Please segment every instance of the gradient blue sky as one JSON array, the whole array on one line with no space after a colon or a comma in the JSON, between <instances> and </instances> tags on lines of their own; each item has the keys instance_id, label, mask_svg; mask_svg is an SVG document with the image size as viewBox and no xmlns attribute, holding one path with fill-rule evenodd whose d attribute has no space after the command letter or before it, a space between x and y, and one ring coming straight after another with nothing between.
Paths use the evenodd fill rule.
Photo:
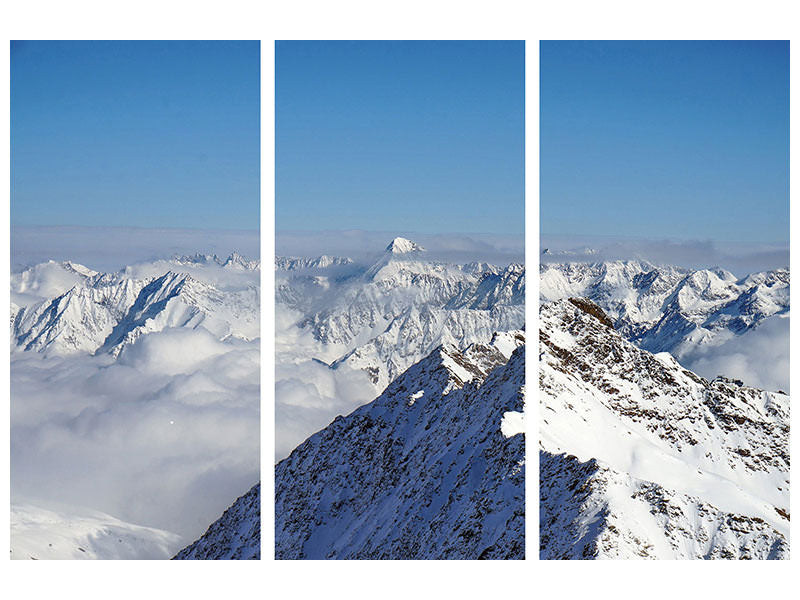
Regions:
<instances>
[{"instance_id":1,"label":"gradient blue sky","mask_svg":"<svg viewBox=\"0 0 800 600\"><path fill-rule=\"evenodd\" d=\"M259 228L260 112L260 51L258 42L11 42L11 226L66 225L254 229Z\"/></svg>"},{"instance_id":2,"label":"gradient blue sky","mask_svg":"<svg viewBox=\"0 0 800 600\"><path fill-rule=\"evenodd\" d=\"M523 233L524 225L524 42L276 42L276 220L278 230L402 230L428 233L449 232Z\"/></svg>"},{"instance_id":3,"label":"gradient blue sky","mask_svg":"<svg viewBox=\"0 0 800 600\"><path fill-rule=\"evenodd\" d=\"M541 85L540 158L541 176L540 225L542 234L600 235L743 242L789 242L789 42L542 42L540 46Z\"/></svg>"}]
</instances>

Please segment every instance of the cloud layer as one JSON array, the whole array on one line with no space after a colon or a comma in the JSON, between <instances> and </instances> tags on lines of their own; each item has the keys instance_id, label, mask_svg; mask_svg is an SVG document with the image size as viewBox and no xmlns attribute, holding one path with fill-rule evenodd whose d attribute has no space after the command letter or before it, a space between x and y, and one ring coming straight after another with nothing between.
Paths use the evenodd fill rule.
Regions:
<instances>
[{"instance_id":1,"label":"cloud layer","mask_svg":"<svg viewBox=\"0 0 800 600\"><path fill-rule=\"evenodd\" d=\"M247 491L259 478L260 367L259 342L220 342L201 327L195 330L171 329L145 336L125 349L116 363L107 356L49 356L28 352L12 353L11 374L11 477L12 501L44 507L72 505L101 511L124 521L178 533L186 544L200 535L237 496Z\"/></svg>"},{"instance_id":2,"label":"cloud layer","mask_svg":"<svg viewBox=\"0 0 800 600\"><path fill-rule=\"evenodd\" d=\"M11 232L11 253L12 271L50 260L60 261L70 260L100 271L115 271L126 265L177 255L201 253L227 256L235 250L251 258L257 258L260 254L259 231L172 229L158 229L123 227L65 227L12 227Z\"/></svg>"},{"instance_id":3,"label":"cloud layer","mask_svg":"<svg viewBox=\"0 0 800 600\"><path fill-rule=\"evenodd\" d=\"M785 267L789 266L789 251L788 244L723 243L706 240L682 241L641 238L615 238L599 236L557 236L543 235L540 241L540 248L550 251L540 257L543 262L620 260L635 259L647 260L656 264L668 264L698 269L718 266L726 269L741 277L753 272Z\"/></svg>"},{"instance_id":4,"label":"cloud layer","mask_svg":"<svg viewBox=\"0 0 800 600\"><path fill-rule=\"evenodd\" d=\"M301 314L277 303L276 308L276 324L275 445L276 461L283 459L298 445L311 435L330 424L337 415L346 415L359 406L373 400L379 392L369 380L364 372L345 367L333 370L324 363L338 358L344 349L335 345L324 345L314 339L309 331L298 328L295 324Z\"/></svg>"},{"instance_id":5,"label":"cloud layer","mask_svg":"<svg viewBox=\"0 0 800 600\"><path fill-rule=\"evenodd\" d=\"M735 336L719 345L713 346L696 346L681 355L680 362L689 369L709 379L720 375L741 380L748 385L766 390L790 392L790 364L789 360L790 346L790 318L775 316L766 320L757 327L741 335Z\"/></svg>"}]
</instances>

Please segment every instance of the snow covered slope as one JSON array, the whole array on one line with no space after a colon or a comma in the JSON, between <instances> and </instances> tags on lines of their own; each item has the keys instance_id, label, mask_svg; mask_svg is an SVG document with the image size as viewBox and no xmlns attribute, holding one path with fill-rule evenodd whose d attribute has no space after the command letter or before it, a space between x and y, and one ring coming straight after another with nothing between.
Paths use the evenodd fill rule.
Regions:
<instances>
[{"instance_id":1,"label":"snow covered slope","mask_svg":"<svg viewBox=\"0 0 800 600\"><path fill-rule=\"evenodd\" d=\"M200 538L174 556L174 560L203 560L260 559L260 484L256 484L247 493L236 500L208 529Z\"/></svg>"},{"instance_id":2,"label":"snow covered slope","mask_svg":"<svg viewBox=\"0 0 800 600\"><path fill-rule=\"evenodd\" d=\"M276 558L283 559L349 558L390 559L503 559L524 558L524 441L521 427L524 398L524 340L522 332L499 333L489 345L474 344L460 351L449 345L439 347L392 382L377 399L338 419L303 443L276 466Z\"/></svg>"},{"instance_id":3,"label":"snow covered slope","mask_svg":"<svg viewBox=\"0 0 800 600\"><path fill-rule=\"evenodd\" d=\"M180 541L179 536L166 531L126 523L100 512L71 508L67 511L54 511L27 504L12 505L10 523L12 531L10 558L24 560L61 559L138 559L169 558L172 547Z\"/></svg>"},{"instance_id":4,"label":"snow covered slope","mask_svg":"<svg viewBox=\"0 0 800 600\"><path fill-rule=\"evenodd\" d=\"M540 557L550 558L788 558L789 511L789 396L744 386L741 382L720 378L709 381L685 369L668 353L652 354L625 340L602 310L587 299L572 299L542 304L540 314Z\"/></svg>"}]
</instances>

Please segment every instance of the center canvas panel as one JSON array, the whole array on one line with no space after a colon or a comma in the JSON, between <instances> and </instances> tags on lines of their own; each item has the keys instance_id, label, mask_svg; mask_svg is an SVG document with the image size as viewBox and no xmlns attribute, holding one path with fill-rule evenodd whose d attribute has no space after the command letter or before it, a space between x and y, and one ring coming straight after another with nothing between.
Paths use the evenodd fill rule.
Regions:
<instances>
[{"instance_id":1,"label":"center canvas panel","mask_svg":"<svg viewBox=\"0 0 800 600\"><path fill-rule=\"evenodd\" d=\"M524 42L276 42L276 220L275 557L281 559L524 559L525 405L524 128Z\"/></svg>"}]
</instances>

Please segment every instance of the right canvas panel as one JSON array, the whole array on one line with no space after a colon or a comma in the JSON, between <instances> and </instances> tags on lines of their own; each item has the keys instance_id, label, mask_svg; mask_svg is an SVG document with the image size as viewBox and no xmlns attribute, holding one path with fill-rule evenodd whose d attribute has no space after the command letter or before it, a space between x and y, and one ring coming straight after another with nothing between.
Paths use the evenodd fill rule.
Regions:
<instances>
[{"instance_id":1,"label":"right canvas panel","mask_svg":"<svg viewBox=\"0 0 800 600\"><path fill-rule=\"evenodd\" d=\"M541 41L540 186L540 559L787 559L789 554L789 42L774 41L692 41L613 42Z\"/></svg>"}]
</instances>

